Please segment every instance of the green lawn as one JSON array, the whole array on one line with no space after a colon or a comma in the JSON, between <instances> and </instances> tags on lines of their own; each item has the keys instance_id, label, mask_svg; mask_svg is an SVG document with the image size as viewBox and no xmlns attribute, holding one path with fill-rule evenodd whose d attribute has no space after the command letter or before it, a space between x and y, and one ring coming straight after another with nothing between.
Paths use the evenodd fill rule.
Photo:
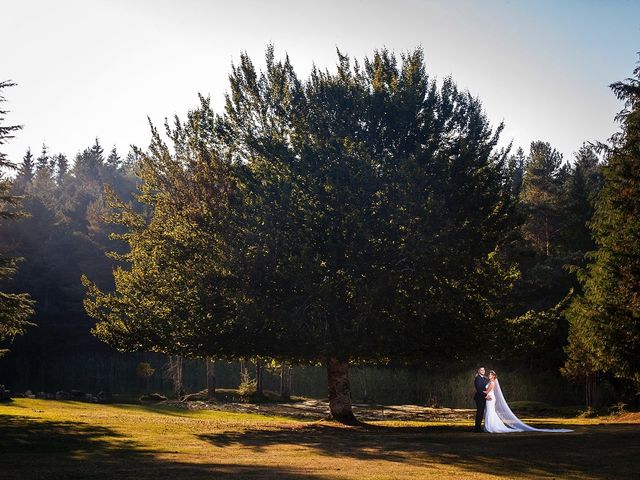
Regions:
<instances>
[{"instance_id":1,"label":"green lawn","mask_svg":"<svg viewBox=\"0 0 640 480\"><path fill-rule=\"evenodd\" d=\"M473 434L469 422L376 422L365 427L349 428L326 422L305 422L289 418L204 410L196 411L129 405L95 405L81 403L18 399L8 404L0 404L0 479L171 479L239 479L254 478L280 480L325 479L404 479L563 478L584 479L637 478L640 473L640 429L638 425L608 423L606 419L538 419L532 423L558 425L576 429L572 434L527 433L504 435Z\"/></svg>"}]
</instances>

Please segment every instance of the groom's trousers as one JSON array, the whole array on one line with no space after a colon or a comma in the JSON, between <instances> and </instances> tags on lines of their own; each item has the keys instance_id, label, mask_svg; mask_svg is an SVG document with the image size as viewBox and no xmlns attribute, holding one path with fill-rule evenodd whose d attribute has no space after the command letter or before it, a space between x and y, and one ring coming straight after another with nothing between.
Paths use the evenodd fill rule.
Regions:
<instances>
[{"instance_id":1,"label":"groom's trousers","mask_svg":"<svg viewBox=\"0 0 640 480\"><path fill-rule=\"evenodd\" d=\"M486 398L482 395L476 393L474 396L475 403L477 408L475 420L475 426L474 430L477 432L481 432L482 430L481 426L486 406Z\"/></svg>"}]
</instances>

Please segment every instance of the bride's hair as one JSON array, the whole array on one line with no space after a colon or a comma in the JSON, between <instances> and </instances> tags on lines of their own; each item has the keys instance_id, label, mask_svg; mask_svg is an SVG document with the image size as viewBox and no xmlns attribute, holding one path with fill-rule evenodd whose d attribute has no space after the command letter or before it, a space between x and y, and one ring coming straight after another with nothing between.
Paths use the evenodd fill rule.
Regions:
<instances>
[{"instance_id":1,"label":"bride's hair","mask_svg":"<svg viewBox=\"0 0 640 480\"><path fill-rule=\"evenodd\" d=\"M490 370L489 374L494 376L497 377L497 375L495 371L494 370Z\"/></svg>"}]
</instances>

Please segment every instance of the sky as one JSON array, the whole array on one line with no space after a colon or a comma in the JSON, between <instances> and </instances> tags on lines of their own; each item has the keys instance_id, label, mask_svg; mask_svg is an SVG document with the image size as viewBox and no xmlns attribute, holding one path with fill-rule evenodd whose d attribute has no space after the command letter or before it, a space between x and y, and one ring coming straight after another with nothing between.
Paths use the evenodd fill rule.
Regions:
<instances>
[{"instance_id":1,"label":"sky","mask_svg":"<svg viewBox=\"0 0 640 480\"><path fill-rule=\"evenodd\" d=\"M492 124L505 123L503 142L526 148L534 140L548 141L569 160L585 141L604 141L618 129L613 119L621 107L607 85L630 76L640 52L640 0L315 0L179 0L0 0L0 80L12 80L19 85L4 91L9 112L6 123L24 126L2 149L15 162L19 162L29 146L37 155L45 142L51 153L64 153L71 157L99 138L106 151L115 145L123 156L132 144L146 148L150 138L148 118L161 125L166 117L183 116L198 104L198 93L211 96L214 107L221 112L231 66L244 50L261 66L266 46L273 43L278 57L288 53L299 76L305 77L313 66L334 69L337 49L361 60L383 46L399 54L422 46L429 75L439 80L451 75L456 83L480 98Z\"/></svg>"}]
</instances>

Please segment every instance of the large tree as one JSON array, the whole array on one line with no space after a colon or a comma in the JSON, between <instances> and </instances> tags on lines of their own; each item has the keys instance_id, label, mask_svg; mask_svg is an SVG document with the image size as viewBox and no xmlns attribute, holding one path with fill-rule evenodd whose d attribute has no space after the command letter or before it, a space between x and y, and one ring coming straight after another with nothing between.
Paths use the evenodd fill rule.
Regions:
<instances>
[{"instance_id":1,"label":"large tree","mask_svg":"<svg viewBox=\"0 0 640 480\"><path fill-rule=\"evenodd\" d=\"M602 185L602 166L595 147L588 145L583 145L575 155L575 160L569 168L569 175L564 183L563 204L564 225L560 233L560 240L563 250L567 253L572 253L582 260L586 252L593 251L595 247L588 224L594 214L596 199Z\"/></svg>"},{"instance_id":2,"label":"large tree","mask_svg":"<svg viewBox=\"0 0 640 480\"><path fill-rule=\"evenodd\" d=\"M122 350L148 350L202 356L260 355L285 360L323 362L327 368L331 415L339 421L353 422L347 365L352 361L431 363L455 363L494 346L502 317L503 298L515 273L501 262L500 246L511 233L512 186L505 163L506 153L496 149L500 127L493 132L478 101L447 78L439 88L426 74L420 49L399 58L383 49L361 65L340 54L336 73L314 69L308 79L301 81L288 60L276 61L271 47L267 50L266 71L259 74L246 54L232 70L225 114L216 118L205 98L185 121L166 128L172 144L168 146L154 128L150 152L142 154L142 201L152 207L146 217L113 197L114 219L126 225L130 251L119 258L126 263L115 271L116 292L106 293L87 280L86 310L98 320L96 335Z\"/></svg>"},{"instance_id":3,"label":"large tree","mask_svg":"<svg viewBox=\"0 0 640 480\"><path fill-rule=\"evenodd\" d=\"M525 239L529 240L538 253L547 257L551 256L556 245L556 238L561 230L562 221L561 210L561 202L562 180L561 175L562 155L547 142L532 142L530 149L530 154L526 162L523 182L520 193L521 201L525 211L526 220L523 226L523 232Z\"/></svg>"},{"instance_id":4,"label":"large tree","mask_svg":"<svg viewBox=\"0 0 640 480\"><path fill-rule=\"evenodd\" d=\"M17 293L8 293L0 290L0 341L11 339L15 336L23 333L30 324L29 319L33 313L33 302L27 294ZM12 181L6 177L6 170L15 170L16 166L9 160L4 152L0 151L0 226L4 221L15 219L22 214L16 209L21 198L11 194ZM0 250L0 285L4 288L4 284L16 271L17 259L5 256ZM21 128L20 126L4 124L7 111L0 107L0 146L13 137L13 133ZM0 84L0 104L6 101L1 91L16 84L3 80ZM0 354L4 351L0 350Z\"/></svg>"},{"instance_id":5,"label":"large tree","mask_svg":"<svg viewBox=\"0 0 640 480\"><path fill-rule=\"evenodd\" d=\"M509 254L510 258L519 265L521 275L512 293L514 318L511 322L506 336L510 337L513 344L510 352L513 360L517 358L527 363L540 365L542 354L546 367L556 368L564 362L565 357L563 348L566 344L568 326L564 314L572 293L578 285L574 276L566 266L585 267L584 254L594 248L587 225L593 213L595 198L601 186L601 164L593 146L585 145L579 149L572 164L560 165L560 154L546 142L537 141L532 143L529 156L525 159L516 154L510 161L512 176L518 179L518 163L525 165L521 191L519 195L519 218L522 222L520 236L513 244Z\"/></svg>"},{"instance_id":6,"label":"large tree","mask_svg":"<svg viewBox=\"0 0 640 480\"><path fill-rule=\"evenodd\" d=\"M566 373L571 375L592 374L597 371L604 371L632 382L640 392L640 66L634 70L634 77L610 86L616 96L624 102L624 108L617 117L622 127L621 132L613 138L607 154L607 163L604 168L604 184L596 203L596 209L591 226L597 249L590 254L590 262L585 271L580 272L583 293L573 302L568 312L570 332Z\"/></svg>"}]
</instances>

